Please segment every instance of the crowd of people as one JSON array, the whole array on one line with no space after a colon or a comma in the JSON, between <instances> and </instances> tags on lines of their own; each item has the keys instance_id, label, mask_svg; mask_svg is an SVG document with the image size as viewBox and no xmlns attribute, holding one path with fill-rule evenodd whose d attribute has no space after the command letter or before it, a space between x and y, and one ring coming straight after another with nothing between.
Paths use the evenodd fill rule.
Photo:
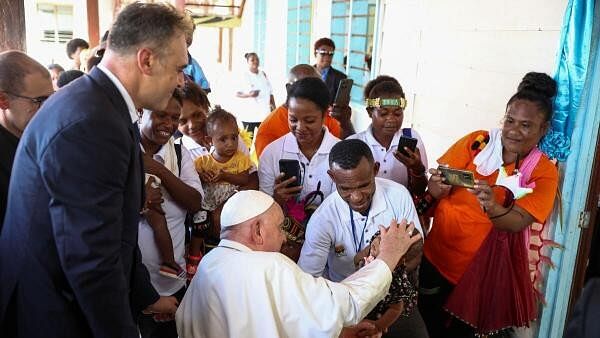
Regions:
<instances>
[{"instance_id":1,"label":"crowd of people","mask_svg":"<svg viewBox=\"0 0 600 338\"><path fill-rule=\"evenodd\" d=\"M0 53L0 221L0 331L3 337L441 337L509 336L512 328L528 326L537 316L537 304L528 267L529 225L548 219L558 187L558 168L536 147L549 127L557 85L546 73L527 73L508 102L501 128L473 131L454 143L430 170L424 141L416 130L403 125L404 111L409 103L398 79L381 74L364 86L365 112L333 103L338 86L345 75L331 66L336 44L324 37L314 44L315 65L299 64L289 70L286 102L276 107L267 75L259 69L259 56L247 53L248 69L236 95L249 103L246 111L230 112L209 102L210 85L189 52L195 26L188 16L167 5L134 3L123 9L82 72L77 61L75 73L53 64L47 69L19 50ZM446 168L471 174L472 185L458 185L443 173ZM69 57L75 60L90 46L78 38L67 46ZM368 114L371 124L356 134L350 114ZM240 129L256 131L251 144L242 139ZM299 169L290 176L281 165L292 162ZM414 139L414 148L400 141Z\"/></svg>"}]
</instances>

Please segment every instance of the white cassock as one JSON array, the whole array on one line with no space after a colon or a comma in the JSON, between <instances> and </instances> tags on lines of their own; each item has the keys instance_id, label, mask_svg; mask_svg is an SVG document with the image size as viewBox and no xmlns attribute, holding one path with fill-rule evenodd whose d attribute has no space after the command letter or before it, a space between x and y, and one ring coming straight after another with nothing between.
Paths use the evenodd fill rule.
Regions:
<instances>
[{"instance_id":1,"label":"white cassock","mask_svg":"<svg viewBox=\"0 0 600 338\"><path fill-rule=\"evenodd\" d=\"M316 278L304 272L290 259L279 253L253 251L240 243L223 239L219 245L204 257L194 278L176 313L177 330L180 338L223 337L337 337L343 327L357 324L387 294L391 280L391 270L382 260L376 260L337 284L322 278Z\"/></svg>"}]
</instances>

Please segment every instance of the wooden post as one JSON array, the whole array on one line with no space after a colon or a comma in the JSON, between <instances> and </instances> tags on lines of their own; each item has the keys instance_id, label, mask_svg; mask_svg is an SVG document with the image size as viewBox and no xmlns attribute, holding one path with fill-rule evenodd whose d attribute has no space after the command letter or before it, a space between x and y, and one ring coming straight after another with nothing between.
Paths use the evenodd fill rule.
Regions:
<instances>
[{"instance_id":1,"label":"wooden post","mask_svg":"<svg viewBox=\"0 0 600 338\"><path fill-rule=\"evenodd\" d=\"M0 0L0 52L11 49L26 51L25 28L25 24L24 1L20 0Z\"/></svg>"},{"instance_id":2,"label":"wooden post","mask_svg":"<svg viewBox=\"0 0 600 338\"><path fill-rule=\"evenodd\" d=\"M91 47L96 46L99 44L100 37L99 32L99 19L98 0L87 0L86 5L87 3L87 12L88 30L88 34L89 44Z\"/></svg>"},{"instance_id":3,"label":"wooden post","mask_svg":"<svg viewBox=\"0 0 600 338\"><path fill-rule=\"evenodd\" d=\"M218 56L217 61L218 63L222 63L222 59L223 43L223 28L220 27L219 29L218 48Z\"/></svg>"},{"instance_id":4,"label":"wooden post","mask_svg":"<svg viewBox=\"0 0 600 338\"><path fill-rule=\"evenodd\" d=\"M179 10L183 12L185 9L185 0L174 0L174 6Z\"/></svg>"},{"instance_id":5,"label":"wooden post","mask_svg":"<svg viewBox=\"0 0 600 338\"><path fill-rule=\"evenodd\" d=\"M228 28L229 32L229 47L228 66L228 70L230 71L232 70L233 56L233 28Z\"/></svg>"}]
</instances>

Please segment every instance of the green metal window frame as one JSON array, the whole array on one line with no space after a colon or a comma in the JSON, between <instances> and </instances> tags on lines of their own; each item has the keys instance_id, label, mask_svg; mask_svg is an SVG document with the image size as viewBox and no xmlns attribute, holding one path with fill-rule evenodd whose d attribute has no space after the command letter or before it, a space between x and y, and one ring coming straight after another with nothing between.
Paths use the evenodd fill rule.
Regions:
<instances>
[{"instance_id":1,"label":"green metal window frame","mask_svg":"<svg viewBox=\"0 0 600 338\"><path fill-rule=\"evenodd\" d=\"M288 69L300 63L309 63L311 50L312 50L311 39L312 13L312 0L288 0L287 40L286 63Z\"/></svg>"},{"instance_id":2,"label":"green metal window frame","mask_svg":"<svg viewBox=\"0 0 600 338\"><path fill-rule=\"evenodd\" d=\"M344 70L347 76L355 81L351 93L351 99L353 103L363 104L363 98L362 91L367 82L374 76L375 60L373 56L377 49L376 47L377 41L379 0L332 0L331 21L331 37L336 45L336 52L332 63L333 67ZM367 55L371 58L370 68L367 63Z\"/></svg>"},{"instance_id":3,"label":"green metal window frame","mask_svg":"<svg viewBox=\"0 0 600 338\"><path fill-rule=\"evenodd\" d=\"M256 52L260 59L264 61L265 54L264 53L265 49L266 31L267 24L266 20L267 8L266 0L255 0L254 13L254 32L255 36L254 43L254 52Z\"/></svg>"}]
</instances>

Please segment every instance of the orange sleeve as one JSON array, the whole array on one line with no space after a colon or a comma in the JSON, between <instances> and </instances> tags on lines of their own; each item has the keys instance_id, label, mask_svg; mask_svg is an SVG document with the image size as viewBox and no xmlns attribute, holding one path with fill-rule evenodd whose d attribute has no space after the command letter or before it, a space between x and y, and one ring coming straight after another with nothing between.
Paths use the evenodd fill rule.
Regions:
<instances>
[{"instance_id":1,"label":"orange sleeve","mask_svg":"<svg viewBox=\"0 0 600 338\"><path fill-rule=\"evenodd\" d=\"M533 192L517 200L515 204L522 208L532 215L536 222L540 223L544 223L552 210L554 203L558 186L558 169L546 156L542 156L539 161L530 178L530 182L534 182L535 186Z\"/></svg>"},{"instance_id":2,"label":"orange sleeve","mask_svg":"<svg viewBox=\"0 0 600 338\"><path fill-rule=\"evenodd\" d=\"M471 146L480 135L487 135L487 131L480 131L482 130L468 134L460 139L449 148L438 160L438 164L446 164L453 168L462 169L466 168L472 162L473 158L473 151L471 150Z\"/></svg>"},{"instance_id":3,"label":"orange sleeve","mask_svg":"<svg viewBox=\"0 0 600 338\"><path fill-rule=\"evenodd\" d=\"M341 127L339 121L332 117L327 114L325 120L324 125L328 128L329 132L335 136L336 137L341 139Z\"/></svg>"},{"instance_id":4,"label":"orange sleeve","mask_svg":"<svg viewBox=\"0 0 600 338\"><path fill-rule=\"evenodd\" d=\"M283 106L279 106L260 123L255 139L255 147L257 158L259 158L267 145L288 133L289 131L289 126L287 120L287 108Z\"/></svg>"}]
</instances>

